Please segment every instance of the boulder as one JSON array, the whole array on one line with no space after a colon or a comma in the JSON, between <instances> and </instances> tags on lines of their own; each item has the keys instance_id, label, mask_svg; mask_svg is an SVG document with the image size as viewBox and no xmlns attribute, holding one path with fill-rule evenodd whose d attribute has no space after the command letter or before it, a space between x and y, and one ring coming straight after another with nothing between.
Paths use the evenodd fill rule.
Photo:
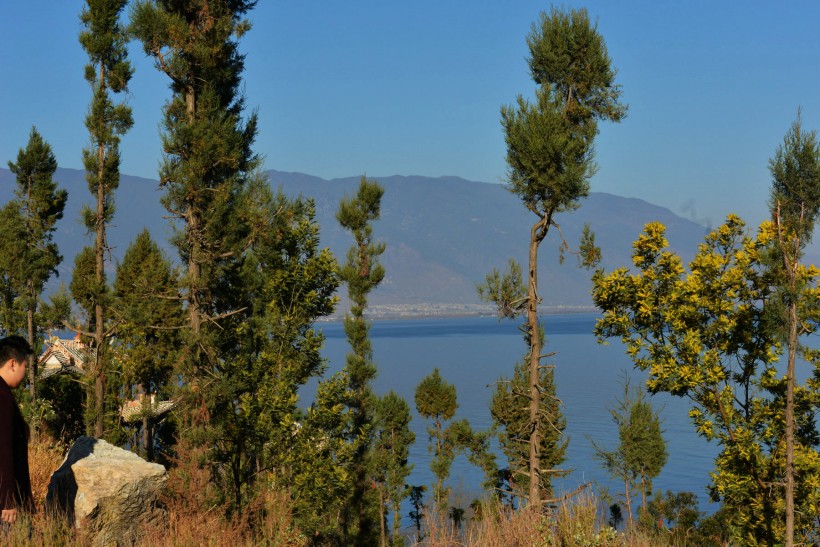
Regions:
<instances>
[{"instance_id":1,"label":"boulder","mask_svg":"<svg viewBox=\"0 0 820 547\"><path fill-rule=\"evenodd\" d=\"M64 462L52 476L48 487L47 504L63 512L77 527L87 529L94 545L130 545L136 541L138 529L141 525L165 518L158 499L167 477L165 469L162 465L149 463L133 453L116 447L105 441L90 437L80 437L70 449Z\"/></svg>"}]
</instances>

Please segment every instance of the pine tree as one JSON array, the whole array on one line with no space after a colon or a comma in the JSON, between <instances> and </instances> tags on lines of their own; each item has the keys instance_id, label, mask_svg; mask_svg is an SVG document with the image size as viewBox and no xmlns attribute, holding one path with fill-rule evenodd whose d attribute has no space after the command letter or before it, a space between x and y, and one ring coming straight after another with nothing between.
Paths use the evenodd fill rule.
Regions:
<instances>
[{"instance_id":1,"label":"pine tree","mask_svg":"<svg viewBox=\"0 0 820 547\"><path fill-rule=\"evenodd\" d=\"M614 82L615 72L611 65L604 41L584 9L565 11L553 9L549 15L542 13L527 39L530 52L529 65L532 78L538 86L534 103L518 96L516 106L502 106L501 115L507 149L509 189L519 196L527 209L537 216L530 233L527 296L516 305L526 316L526 335L529 346L528 357L529 468L529 505L540 508L544 495L542 476L549 471L542 463L543 445L541 438L547 428L542 410L542 397L555 397L541 386L543 365L542 338L537 306L542 301L538 288L538 249L550 229L558 226L555 215L578 208L579 200L588 195L590 175L595 171L593 142L598 130L597 123L601 120L620 121L627 109L619 103L620 89Z\"/></svg>"},{"instance_id":2,"label":"pine tree","mask_svg":"<svg viewBox=\"0 0 820 547\"><path fill-rule=\"evenodd\" d=\"M516 364L511 379L501 378L497 384L490 406L491 415L495 424L501 428L498 435L500 446L508 461L509 468L502 471L504 476L508 477L510 495L526 499L529 489L529 416L521 411L529 406L528 389L528 365L529 361L526 357ZM555 394L554 371L549 367L543 367L540 373L539 385L543 393L540 406L541 420L546 426L539 438L541 444L539 452L542 467L553 471L541 474L541 489L545 497L553 496L552 480L556 475L565 474L557 468L565 459L568 442L564 435L567 422L560 411L560 404Z\"/></svg>"},{"instance_id":3,"label":"pine tree","mask_svg":"<svg viewBox=\"0 0 820 547\"><path fill-rule=\"evenodd\" d=\"M393 515L391 544L396 546L401 544L401 521L400 510L402 501L410 495L410 488L405 481L414 467L408 462L410 446L415 442L415 434L411 431L409 426L411 419L409 406L406 401L392 391L377 400L372 462L374 478L378 488L380 505L379 520L381 525L380 544L386 546L385 510L392 509Z\"/></svg>"},{"instance_id":4,"label":"pine tree","mask_svg":"<svg viewBox=\"0 0 820 547\"><path fill-rule=\"evenodd\" d=\"M179 330L184 318L181 300L178 293L178 280L168 261L151 237L148 231L144 229L127 249L122 261L117 267L111 306L112 318L116 325L116 335L113 358L120 364L122 379L119 383L126 399L133 399L134 387L143 398L144 411L141 426L141 446L147 461L155 461L154 447L168 441L171 437L172 427L158 428L151 414L154 402L171 399L177 393L173 374L180 350Z\"/></svg>"},{"instance_id":5,"label":"pine tree","mask_svg":"<svg viewBox=\"0 0 820 547\"><path fill-rule=\"evenodd\" d=\"M373 544L375 530L370 508L372 500L369 495L368 461L373 438L373 408L375 401L371 388L371 383L377 372L373 357L373 351L369 336L370 322L364 318L369 293L383 280L385 272L377 258L385 251L385 244L373 242L372 223L379 218L381 201L384 190L377 182L362 177L356 195L341 200L336 217L341 226L352 233L355 243L348 252L346 262L340 269L340 277L347 285L352 310L344 318L344 328L352 351L347 355L345 369L350 382L350 389L352 393L350 441L355 447L353 476L354 483L344 521L346 541L361 544Z\"/></svg>"},{"instance_id":6,"label":"pine tree","mask_svg":"<svg viewBox=\"0 0 820 547\"><path fill-rule=\"evenodd\" d=\"M25 286L26 254L20 252L20 242L25 240L27 236L23 219L18 202L11 200L0 211L0 231L4 235L0 240L0 294L0 328L5 336L16 334L24 335L26 331L26 311L23 306L22 294Z\"/></svg>"},{"instance_id":7,"label":"pine tree","mask_svg":"<svg viewBox=\"0 0 820 547\"><path fill-rule=\"evenodd\" d=\"M785 416L785 447L786 457L785 490L786 546L792 546L795 540L795 485L798 473L795 467L795 442L796 432L795 409L795 363L797 355L801 350L799 338L811 330L804 324L812 319L817 320L816 301L811 300L807 310L805 298L800 297L806 293L806 266L802 263L805 247L811 240L815 225L820 215L820 150L815 131L804 132L799 115L770 161L770 171L773 179L770 202L772 219L776 229L775 248L775 268L781 279L775 305L776 324L785 326L783 337L787 350L787 384Z\"/></svg>"},{"instance_id":8,"label":"pine tree","mask_svg":"<svg viewBox=\"0 0 820 547\"><path fill-rule=\"evenodd\" d=\"M243 221L243 191L260 160L252 150L257 125L255 113L243 120L244 101L239 91L245 56L239 53L237 41L251 26L243 17L255 5L255 1L217 0L186 2L160 0L138 2L133 10L131 30L158 67L171 81L172 98L165 106L163 145L164 159L160 169L160 185L165 191L162 204L179 223L173 242L186 269L182 283L187 314L181 372L186 384L187 415L192 427L185 429L193 442L211 448L212 470L237 507L242 505L242 478L239 472L247 456L243 438L234 428L244 380L237 369L246 364L249 357L240 353L244 349L239 338L247 320L247 298L240 289L243 264L252 227Z\"/></svg>"},{"instance_id":9,"label":"pine tree","mask_svg":"<svg viewBox=\"0 0 820 547\"><path fill-rule=\"evenodd\" d=\"M57 183L52 178L57 168L57 163L50 146L33 127L26 148L19 150L16 163L8 162L9 169L16 177L15 199L10 206L17 209L16 213L10 210L9 214L18 221L23 228L16 252L19 259L15 265L21 269L17 272L7 272L8 277L18 286L15 288L26 316L26 333L29 344L34 348L39 348L42 338L42 325L37 325L37 312L41 303L40 296L46 282L56 270L62 258L53 239L56 223L62 217L67 199L67 191L57 188ZM28 371L30 396L34 403L37 399L37 379L38 375L36 358L33 354L29 358Z\"/></svg>"},{"instance_id":10,"label":"pine tree","mask_svg":"<svg viewBox=\"0 0 820 547\"><path fill-rule=\"evenodd\" d=\"M88 0L79 18L84 28L78 39L89 56L90 62L85 68L85 77L91 86L93 97L85 123L89 131L91 144L83 150L83 161L90 190L96 201L96 208L84 210L84 221L87 229L95 235L93 284L87 289L90 299L84 307L89 316L93 318L93 359L87 371L93 383L93 434L102 438L104 431L104 407L106 380L107 356L106 308L108 304L108 290L105 273L105 255L109 250L106 237L106 228L113 218L114 210L113 192L119 186L120 138L133 124L130 106L113 103L110 93L125 93L133 71L127 59L127 35L119 20L128 0Z\"/></svg>"},{"instance_id":11,"label":"pine tree","mask_svg":"<svg viewBox=\"0 0 820 547\"><path fill-rule=\"evenodd\" d=\"M428 427L428 432L431 443L428 448L433 454L430 466L436 478L433 494L433 498L437 508L442 510L449 497L449 489L444 487L444 483L449 476L451 464L456 454L456 448L446 434L444 423L452 419L458 406L455 386L447 382L441 377L436 367L432 373L423 379L415 389L415 402L417 411L422 417L433 420L433 428Z\"/></svg>"},{"instance_id":12,"label":"pine tree","mask_svg":"<svg viewBox=\"0 0 820 547\"><path fill-rule=\"evenodd\" d=\"M643 389L631 387L627 376L623 383L623 396L609 412L618 430L619 443L616 449L608 451L594 441L595 457L612 476L624 482L624 500L627 510L628 523L631 529L633 522L632 499L635 487L639 485L641 493L641 508L644 513L647 509L647 496L652 492L652 479L659 475L668 458L666 443L663 437L658 414L649 402L645 400Z\"/></svg>"}]
</instances>

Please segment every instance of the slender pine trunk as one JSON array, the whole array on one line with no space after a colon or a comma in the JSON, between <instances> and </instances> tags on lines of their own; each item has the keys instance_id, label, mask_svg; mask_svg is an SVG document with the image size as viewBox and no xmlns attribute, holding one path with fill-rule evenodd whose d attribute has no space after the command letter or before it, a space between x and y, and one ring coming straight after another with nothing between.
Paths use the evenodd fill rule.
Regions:
<instances>
[{"instance_id":1,"label":"slender pine trunk","mask_svg":"<svg viewBox=\"0 0 820 547\"><path fill-rule=\"evenodd\" d=\"M27 331L28 343L32 349L36 349L35 342L34 313L36 308L36 297L33 279L29 278L26 284L29 302L27 308ZM36 360L34 355L28 356L28 373L30 385L29 389L32 402L36 402ZM26 226L31 227L31 222L30 218L31 210L31 181L29 177L26 183L26 194L25 217ZM29 241L28 244L34 246L34 241Z\"/></svg>"},{"instance_id":2,"label":"slender pine trunk","mask_svg":"<svg viewBox=\"0 0 820 547\"><path fill-rule=\"evenodd\" d=\"M380 547L386 547L387 543L387 538L385 522L386 519L385 514L385 504L383 488L379 485L379 511L380 533Z\"/></svg>"},{"instance_id":3,"label":"slender pine trunk","mask_svg":"<svg viewBox=\"0 0 820 547\"><path fill-rule=\"evenodd\" d=\"M102 299L103 295L101 293L97 295L95 306L95 330L94 335L95 345L95 376L94 380L95 410L94 436L100 438L104 435L104 403L106 382L105 367L104 312ZM98 290L101 290L105 282L104 263L105 241L105 174L104 170L105 160L105 149L104 144L100 138L97 149L97 204L95 254L95 274ZM99 85L105 88L105 73L104 64L100 62L99 75Z\"/></svg>"},{"instance_id":4,"label":"slender pine trunk","mask_svg":"<svg viewBox=\"0 0 820 547\"><path fill-rule=\"evenodd\" d=\"M628 518L627 522L629 531L633 530L634 523L632 505L630 484L628 479L624 480L625 490L625 500L627 511Z\"/></svg>"},{"instance_id":5,"label":"slender pine trunk","mask_svg":"<svg viewBox=\"0 0 820 547\"><path fill-rule=\"evenodd\" d=\"M393 524L392 531L393 543L394 545L398 544L398 540L400 533L401 526L400 501L393 501Z\"/></svg>"},{"instance_id":6,"label":"slender pine trunk","mask_svg":"<svg viewBox=\"0 0 820 547\"><path fill-rule=\"evenodd\" d=\"M537 261L539 245L546 235L550 220L550 216L544 216L532 226L529 253L528 284L528 299L527 320L529 333L530 353L529 375L530 389L529 417L530 421L529 452L529 505L535 509L540 511L542 501L541 476L541 461L540 446L541 442L540 409L541 394L540 379L541 341L537 307L539 302Z\"/></svg>"},{"instance_id":7,"label":"slender pine trunk","mask_svg":"<svg viewBox=\"0 0 820 547\"><path fill-rule=\"evenodd\" d=\"M27 284L30 301L27 311L27 336L30 347L35 348L34 305L36 298L32 280L28 280ZM29 380L30 384L29 389L32 401L36 401L36 389L37 363L35 355L29 355L27 364Z\"/></svg>"},{"instance_id":8,"label":"slender pine trunk","mask_svg":"<svg viewBox=\"0 0 820 547\"><path fill-rule=\"evenodd\" d=\"M785 434L786 442L785 510L786 514L786 546L791 547L794 543L794 519L795 509L794 505L795 483L794 453L795 449L795 432L796 428L794 411L795 407L795 366L798 331L797 303L793 301L789 303L788 315L789 319L787 381L787 390L785 414L786 428Z\"/></svg>"}]
</instances>

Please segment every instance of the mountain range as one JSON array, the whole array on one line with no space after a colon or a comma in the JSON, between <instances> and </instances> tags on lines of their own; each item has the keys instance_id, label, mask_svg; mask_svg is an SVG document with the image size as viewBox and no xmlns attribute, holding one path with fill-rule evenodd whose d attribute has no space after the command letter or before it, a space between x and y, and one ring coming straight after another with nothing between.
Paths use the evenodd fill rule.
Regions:
<instances>
[{"instance_id":1,"label":"mountain range","mask_svg":"<svg viewBox=\"0 0 820 547\"><path fill-rule=\"evenodd\" d=\"M390 176L376 178L385 188L380 220L374 224L374 236L387 244L382 260L387 273L384 282L371 296L374 315L415 315L487 311L491 308L480 303L475 288L493 268L504 269L510 257L526 265L530 228L536 218L503 185L471 181L455 177ZM630 264L631 245L647 222L656 221L666 224L671 248L689 260L707 231L705 227L645 201L593 191L577 210L556 216L562 231L553 230L541 246L539 265L541 294L545 308L566 310L591 308L589 272L579 268L570 254L562 265L558 259L561 234L571 247L576 247L585 222L590 225L603 252L602 266L608 270ZM120 260L132 239L146 226L172 259L177 255L167 242L173 229L160 202L161 191L156 180L124 175L116 195L117 212L108 234L114 262ZM342 258L352 243L352 237L335 221L335 212L341 197L355 193L360 177L350 177L327 180L301 173L267 171L269 183L289 196L313 197L323 245ZM59 168L54 178L70 193L63 220L59 221L55 238L64 257L57 282L69 282L75 254L92 240L80 222L82 206L93 203L82 170ZM0 169L0 204L13 196L14 177L7 169Z\"/></svg>"}]
</instances>

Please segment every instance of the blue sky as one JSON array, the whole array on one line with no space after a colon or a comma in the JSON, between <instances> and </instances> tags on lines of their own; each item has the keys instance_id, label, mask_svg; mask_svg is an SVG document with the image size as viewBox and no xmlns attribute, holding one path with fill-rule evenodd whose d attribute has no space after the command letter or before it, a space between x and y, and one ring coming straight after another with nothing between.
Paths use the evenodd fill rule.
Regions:
<instances>
[{"instance_id":1,"label":"blue sky","mask_svg":"<svg viewBox=\"0 0 820 547\"><path fill-rule=\"evenodd\" d=\"M527 72L525 37L545 2L497 0L388 2L367 0L302 2L262 0L250 16L255 28L240 42L247 59L244 89L248 106L259 109L260 131L255 149L265 157L265 168L309 173L326 178L360 175L453 175L484 182L503 182L506 168L498 107L534 89ZM631 110L622 124L603 126L596 144L599 171L592 181L592 190L642 198L703 222L717 223L730 211L756 222L764 218L770 181L767 164L802 105L804 127L820 129L820 41L817 36L820 4L809 2L567 2L565 6L586 7L599 24ZM0 162L14 159L34 124L52 145L61 167L81 168L81 149L89 141L83 121L91 93L82 76L86 57L77 40L82 0L0 2ZM123 173L155 178L160 154L159 126L162 106L169 96L166 82L135 43L131 50L136 71L128 96L137 124L122 142Z\"/></svg>"}]
</instances>

